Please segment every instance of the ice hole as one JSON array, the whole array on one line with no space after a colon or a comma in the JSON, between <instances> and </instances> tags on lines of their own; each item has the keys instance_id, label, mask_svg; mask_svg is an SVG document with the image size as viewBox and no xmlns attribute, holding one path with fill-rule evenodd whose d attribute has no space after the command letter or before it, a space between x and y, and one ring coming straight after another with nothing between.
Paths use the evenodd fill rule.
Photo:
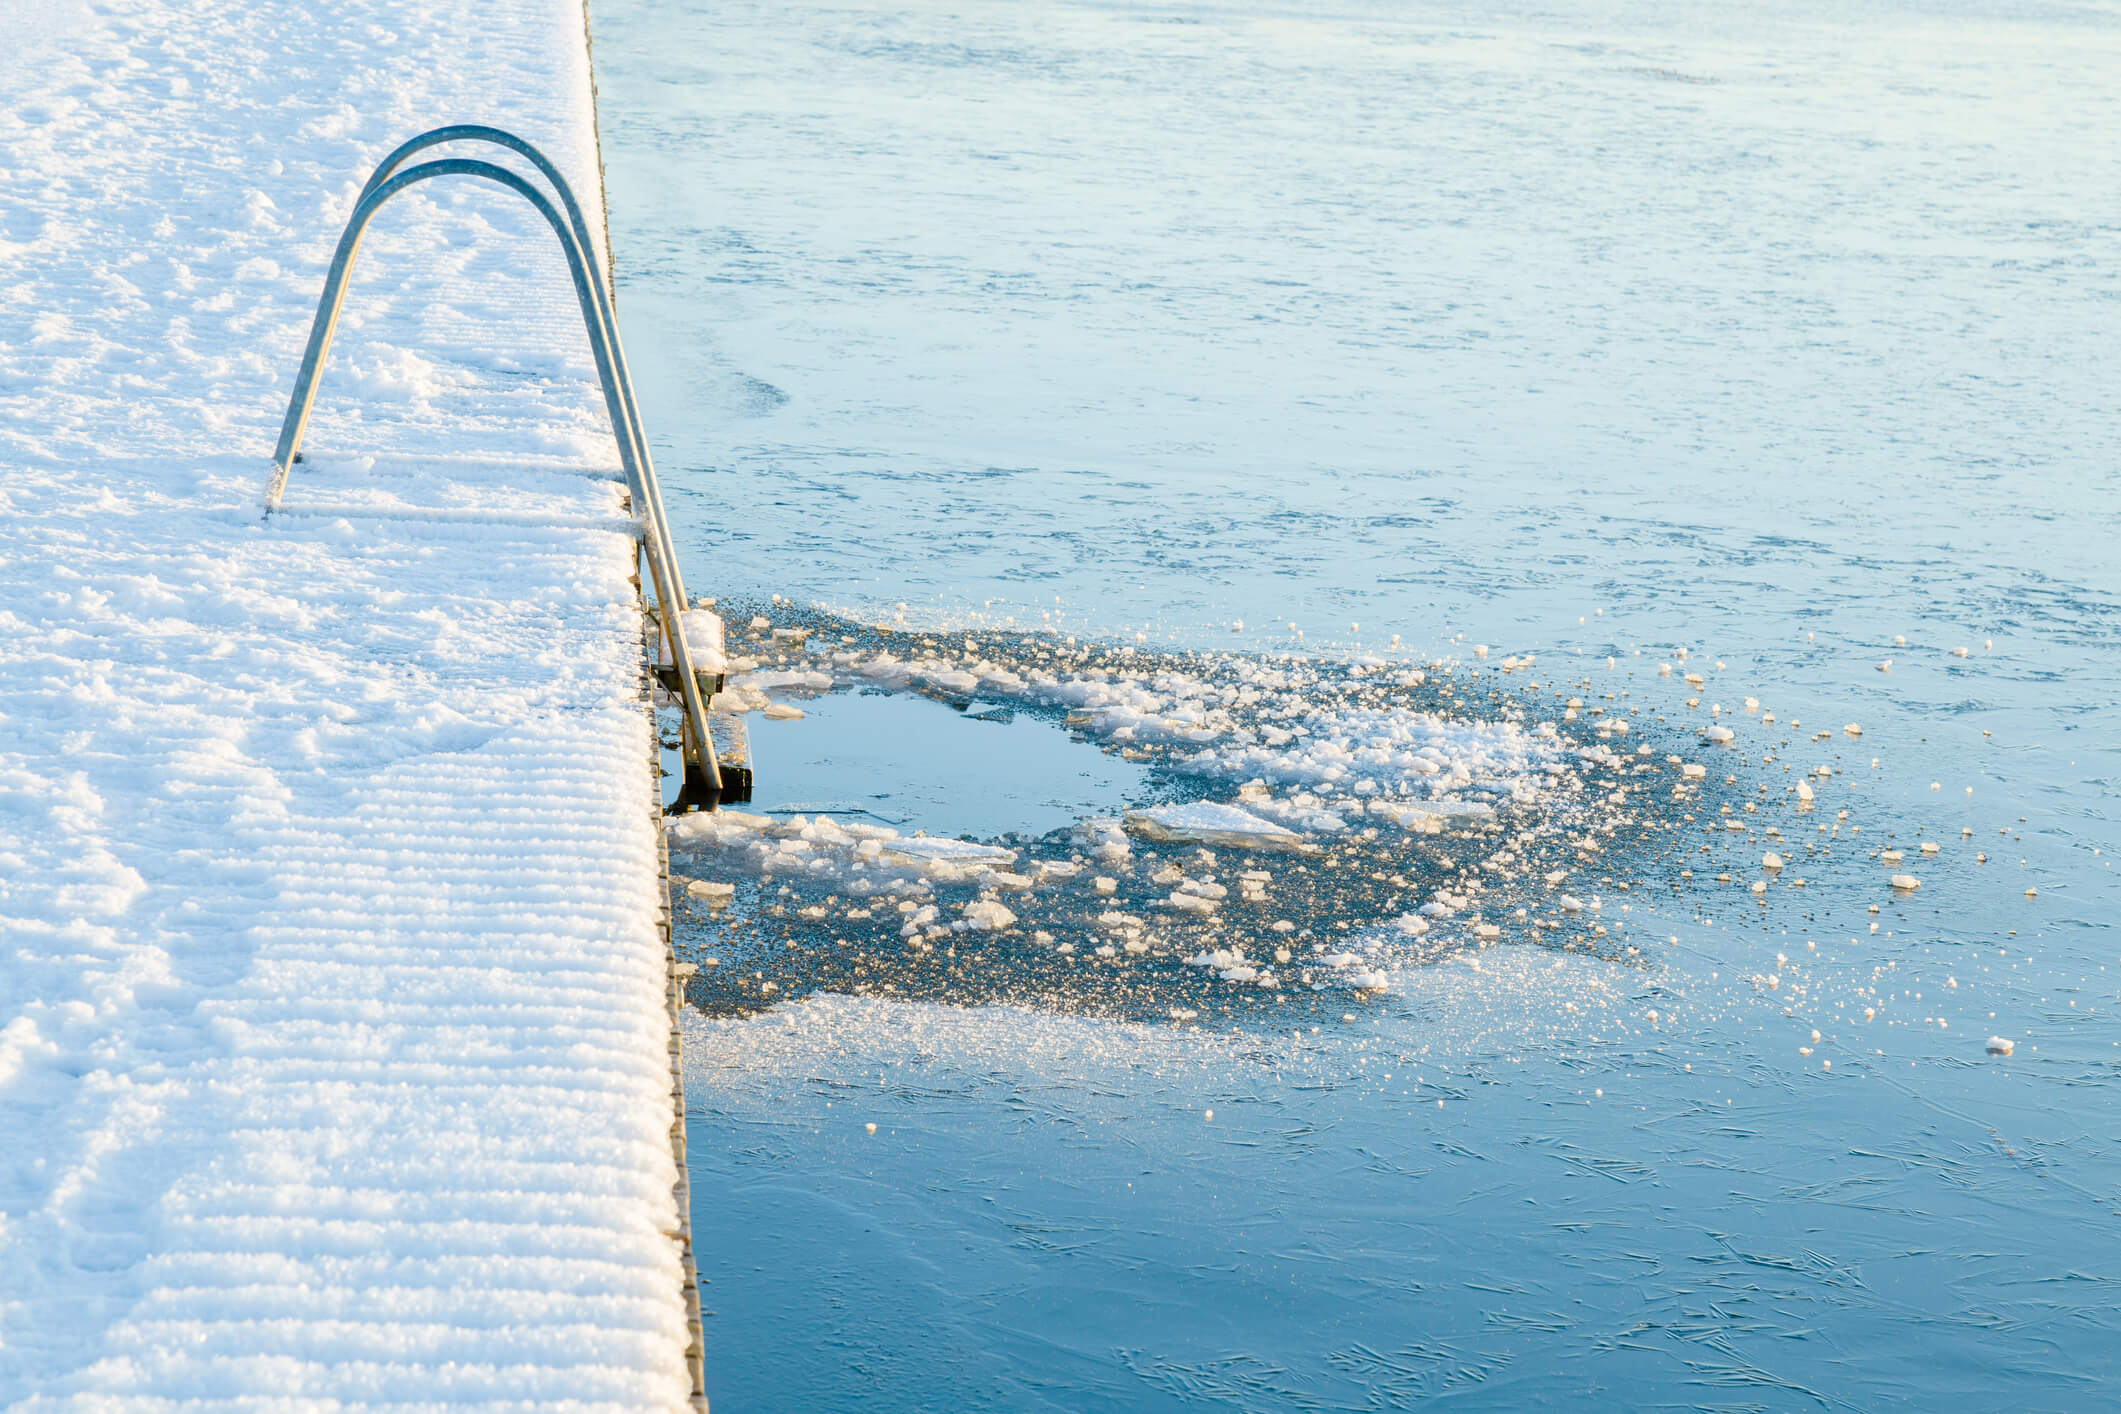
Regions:
<instances>
[{"instance_id":1,"label":"ice hole","mask_svg":"<svg viewBox=\"0 0 2121 1414\"><path fill-rule=\"evenodd\" d=\"M754 714L748 722L756 784L748 810L764 814L861 814L910 833L993 838L1009 834L1037 837L1094 815L1115 815L1142 795L1147 770L1076 738L1059 723L1010 705L976 701L961 709L917 694L868 690L807 699L802 720L776 721Z\"/></svg>"}]
</instances>

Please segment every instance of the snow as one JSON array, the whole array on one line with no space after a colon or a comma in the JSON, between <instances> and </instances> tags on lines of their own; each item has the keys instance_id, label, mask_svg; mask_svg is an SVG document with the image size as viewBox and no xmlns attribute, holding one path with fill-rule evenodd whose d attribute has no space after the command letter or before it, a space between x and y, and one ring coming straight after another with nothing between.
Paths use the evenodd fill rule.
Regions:
<instances>
[{"instance_id":1,"label":"snow","mask_svg":"<svg viewBox=\"0 0 2121 1414\"><path fill-rule=\"evenodd\" d=\"M0 961L0 1407L216 1405L685 1408L687 1393L663 947L630 538L580 322L550 237L484 187L435 185L404 197L373 228L284 517L259 518L267 461L333 239L369 166L402 137L447 119L493 120L541 143L592 202L598 184L582 13L575 0L499 0L472 10L367 0L332 5L173 3L23 6L0 62L0 272Z\"/></svg>"},{"instance_id":2,"label":"snow","mask_svg":"<svg viewBox=\"0 0 2121 1414\"><path fill-rule=\"evenodd\" d=\"M724 627L721 617L710 610L694 608L683 612L680 617L687 646L696 672L719 673L726 671L728 662L725 652ZM659 643L659 655L668 658L668 643Z\"/></svg>"}]
</instances>

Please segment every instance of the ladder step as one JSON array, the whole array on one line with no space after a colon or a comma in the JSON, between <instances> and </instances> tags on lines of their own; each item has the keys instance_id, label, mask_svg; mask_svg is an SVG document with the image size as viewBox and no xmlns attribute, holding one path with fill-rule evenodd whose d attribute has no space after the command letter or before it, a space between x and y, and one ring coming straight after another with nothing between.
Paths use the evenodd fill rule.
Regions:
<instances>
[{"instance_id":1,"label":"ladder step","mask_svg":"<svg viewBox=\"0 0 2121 1414\"><path fill-rule=\"evenodd\" d=\"M710 699L724 688L725 674L696 670L694 675L704 699ZM654 668L656 679L666 692L675 697L680 693L678 670L672 665L658 661Z\"/></svg>"}]
</instances>

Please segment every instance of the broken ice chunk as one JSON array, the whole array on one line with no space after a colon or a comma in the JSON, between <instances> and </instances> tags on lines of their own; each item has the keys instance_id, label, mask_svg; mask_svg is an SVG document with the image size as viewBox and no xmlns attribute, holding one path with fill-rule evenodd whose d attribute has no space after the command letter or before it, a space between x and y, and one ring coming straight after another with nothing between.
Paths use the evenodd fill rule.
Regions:
<instances>
[{"instance_id":1,"label":"broken ice chunk","mask_svg":"<svg viewBox=\"0 0 2121 1414\"><path fill-rule=\"evenodd\" d=\"M918 836L881 842L882 853L887 857L913 862L942 859L957 862L1005 863L1015 860L1016 850L952 838Z\"/></svg>"},{"instance_id":2,"label":"broken ice chunk","mask_svg":"<svg viewBox=\"0 0 2121 1414\"><path fill-rule=\"evenodd\" d=\"M1158 806L1125 814L1125 823L1148 838L1156 841L1304 851L1315 848L1292 830L1233 806L1207 802Z\"/></svg>"}]
</instances>

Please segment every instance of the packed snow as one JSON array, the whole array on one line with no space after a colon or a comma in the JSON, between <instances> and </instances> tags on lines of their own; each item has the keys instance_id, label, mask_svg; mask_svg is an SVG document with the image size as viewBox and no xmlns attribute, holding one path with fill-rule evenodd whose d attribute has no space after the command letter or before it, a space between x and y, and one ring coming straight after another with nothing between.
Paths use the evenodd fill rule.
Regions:
<instances>
[{"instance_id":1,"label":"packed snow","mask_svg":"<svg viewBox=\"0 0 2121 1414\"><path fill-rule=\"evenodd\" d=\"M285 515L260 519L267 462L333 241L371 164L405 136L447 120L495 121L543 144L592 204L600 195L582 11L576 0L503 0L469 9L378 0L90 5L11 6L0 70L0 272L0 1014L0 1407L414 1407L683 1409L689 1392L677 1205L650 725L637 700L641 635L615 460L572 296L549 234L490 187L431 185L395 202L372 230Z\"/></svg>"}]
</instances>

